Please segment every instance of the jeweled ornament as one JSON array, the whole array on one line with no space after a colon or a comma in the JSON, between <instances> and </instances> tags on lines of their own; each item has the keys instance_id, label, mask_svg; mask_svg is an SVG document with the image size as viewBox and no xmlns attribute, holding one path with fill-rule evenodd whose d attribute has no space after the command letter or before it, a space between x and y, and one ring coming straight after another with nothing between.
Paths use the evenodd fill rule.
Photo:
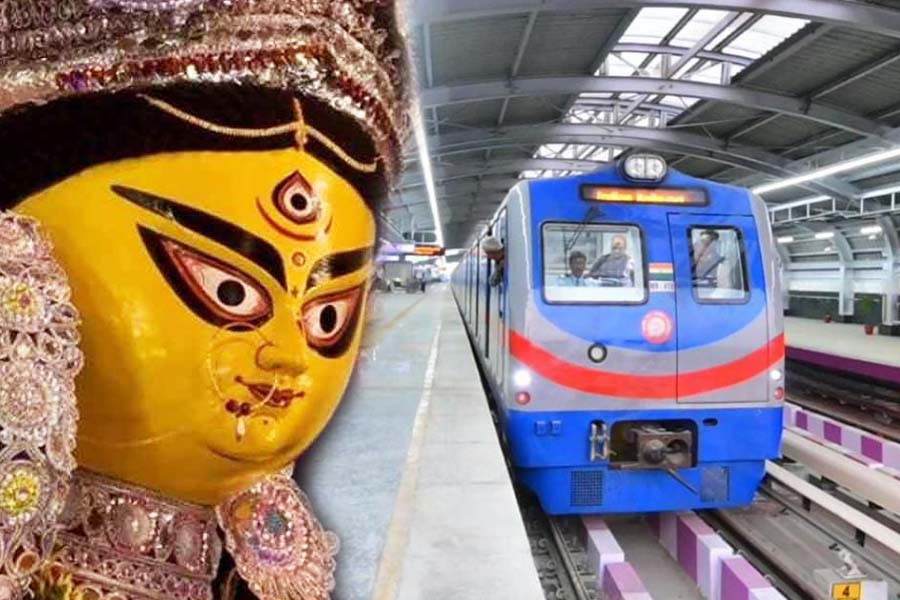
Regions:
<instances>
[{"instance_id":1,"label":"jeweled ornament","mask_svg":"<svg viewBox=\"0 0 900 600\"><path fill-rule=\"evenodd\" d=\"M324 530L309 509L306 497L292 480L282 475L273 475L227 501L217 509L218 520L226 533L226 548L232 553L239 571L250 583L251 590L263 600L316 600L328 598L334 587L334 557L338 550L338 540L334 534Z\"/></svg>"},{"instance_id":2,"label":"jeweled ornament","mask_svg":"<svg viewBox=\"0 0 900 600\"><path fill-rule=\"evenodd\" d=\"M14 462L0 472L0 522L6 525L25 524L34 518L37 510L44 502L48 493L46 477L31 464L23 462Z\"/></svg>"},{"instance_id":3,"label":"jeweled ornament","mask_svg":"<svg viewBox=\"0 0 900 600\"><path fill-rule=\"evenodd\" d=\"M74 443L66 433L77 419L71 382L77 370L68 368L38 349L38 338L51 337L58 340L58 349L73 358L79 353L72 340L76 338L77 315L72 308L71 321L61 322L54 315L67 296L58 290L67 288L65 277L55 264L35 220L0 211L0 533L4 537L0 549L0 595L15 598L24 593L30 577L52 551L58 527L56 520L63 506L74 461L72 454ZM51 450L48 443L51 437L61 437L60 442ZM6 567L15 559L16 569ZM34 560L23 562L25 556L33 556Z\"/></svg>"}]
</instances>

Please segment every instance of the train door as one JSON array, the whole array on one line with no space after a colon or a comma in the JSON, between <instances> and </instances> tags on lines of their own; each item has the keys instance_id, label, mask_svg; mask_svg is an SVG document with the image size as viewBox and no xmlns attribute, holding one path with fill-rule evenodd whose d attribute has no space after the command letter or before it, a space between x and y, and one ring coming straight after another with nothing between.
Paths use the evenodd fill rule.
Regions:
<instances>
[{"instance_id":1,"label":"train door","mask_svg":"<svg viewBox=\"0 0 900 600\"><path fill-rule=\"evenodd\" d=\"M505 349L503 342L505 327L504 303L506 292L505 275L500 280L499 284L492 287L490 292L493 297L491 303L493 313L491 317L492 324L491 361L492 372L498 376L502 371L502 364ZM504 209L498 217L493 228L493 235L500 241L504 248L506 244L505 224L506 220L506 213ZM496 263L491 269L497 269Z\"/></svg>"},{"instance_id":2,"label":"train door","mask_svg":"<svg viewBox=\"0 0 900 600\"><path fill-rule=\"evenodd\" d=\"M678 401L686 403L717 402L758 402L767 400L767 383L765 377L756 376L756 356L762 351L764 360L768 339L763 263L754 219L749 216L683 215L669 214L669 221L673 252L676 289L678 368L677 387Z\"/></svg>"},{"instance_id":3,"label":"train door","mask_svg":"<svg viewBox=\"0 0 900 600\"><path fill-rule=\"evenodd\" d=\"M481 273L482 252L481 247L482 237L476 241L476 246L473 253L474 281L473 291L474 295L473 328L473 336L477 341L480 329L479 325L481 321L481 284L483 280Z\"/></svg>"},{"instance_id":4,"label":"train door","mask_svg":"<svg viewBox=\"0 0 900 600\"><path fill-rule=\"evenodd\" d=\"M485 299L484 314L484 333L483 348L484 356L489 362L490 356L491 328L491 302L492 288L490 284L490 280L492 272L493 261L485 256L484 267L485 268L484 275L483 290ZM489 227L485 236L493 236L493 227Z\"/></svg>"},{"instance_id":5,"label":"train door","mask_svg":"<svg viewBox=\"0 0 900 600\"><path fill-rule=\"evenodd\" d=\"M474 261L474 252L471 250L467 253L466 260L468 272L468 282L466 291L467 297L467 303L468 307L467 312L467 321L471 330L474 308L473 289L475 284Z\"/></svg>"}]
</instances>

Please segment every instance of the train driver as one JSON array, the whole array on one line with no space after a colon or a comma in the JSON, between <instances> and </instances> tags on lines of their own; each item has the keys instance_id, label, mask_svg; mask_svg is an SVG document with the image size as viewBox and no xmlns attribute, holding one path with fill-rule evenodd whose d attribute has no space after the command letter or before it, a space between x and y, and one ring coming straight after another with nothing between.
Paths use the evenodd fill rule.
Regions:
<instances>
[{"instance_id":1,"label":"train driver","mask_svg":"<svg viewBox=\"0 0 900 600\"><path fill-rule=\"evenodd\" d=\"M628 286L633 285L634 271L634 262L625 250L627 243L625 236L617 235L613 237L610 252L600 257L591 267L588 277L598 279L602 285Z\"/></svg>"},{"instance_id":2,"label":"train driver","mask_svg":"<svg viewBox=\"0 0 900 600\"><path fill-rule=\"evenodd\" d=\"M714 288L718 286L718 267L724 260L719 251L718 246L719 234L713 230L705 230L700 233L699 239L694 245L693 249L694 271L695 286Z\"/></svg>"},{"instance_id":3,"label":"train driver","mask_svg":"<svg viewBox=\"0 0 900 600\"><path fill-rule=\"evenodd\" d=\"M582 252L577 250L570 253L568 259L568 263L569 271L565 274L560 276L556 285L563 286L573 286L577 287L588 286L597 286L596 282L586 278L587 256Z\"/></svg>"}]
</instances>

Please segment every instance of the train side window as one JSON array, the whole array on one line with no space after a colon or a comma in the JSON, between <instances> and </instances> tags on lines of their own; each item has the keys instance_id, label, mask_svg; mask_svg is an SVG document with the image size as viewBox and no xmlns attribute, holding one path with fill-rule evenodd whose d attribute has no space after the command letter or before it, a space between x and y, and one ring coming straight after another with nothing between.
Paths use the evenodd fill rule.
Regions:
<instances>
[{"instance_id":1,"label":"train side window","mask_svg":"<svg viewBox=\"0 0 900 600\"><path fill-rule=\"evenodd\" d=\"M569 223L545 223L542 227L543 261L543 291L545 300L550 303L590 303L633 304L646 302L647 295L642 234L637 226L625 224Z\"/></svg>"},{"instance_id":2,"label":"train side window","mask_svg":"<svg viewBox=\"0 0 900 600\"><path fill-rule=\"evenodd\" d=\"M695 298L702 303L739 303L748 300L749 293L743 240L739 231L732 227L697 227L688 228L691 255L692 283Z\"/></svg>"}]
</instances>

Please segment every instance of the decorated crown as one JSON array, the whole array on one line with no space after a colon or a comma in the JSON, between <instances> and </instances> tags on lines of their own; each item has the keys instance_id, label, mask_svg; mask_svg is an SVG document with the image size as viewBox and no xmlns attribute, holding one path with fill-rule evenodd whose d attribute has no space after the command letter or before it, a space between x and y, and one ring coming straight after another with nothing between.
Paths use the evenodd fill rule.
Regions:
<instances>
[{"instance_id":1,"label":"decorated crown","mask_svg":"<svg viewBox=\"0 0 900 600\"><path fill-rule=\"evenodd\" d=\"M398 171L400 143L407 133L406 101L408 92L403 37L399 29L393 1L378 0L5 0L0 5L0 111L25 102L40 102L88 92L157 87L182 82L233 82L287 90L316 98L355 119L372 140L389 178Z\"/></svg>"}]
</instances>

